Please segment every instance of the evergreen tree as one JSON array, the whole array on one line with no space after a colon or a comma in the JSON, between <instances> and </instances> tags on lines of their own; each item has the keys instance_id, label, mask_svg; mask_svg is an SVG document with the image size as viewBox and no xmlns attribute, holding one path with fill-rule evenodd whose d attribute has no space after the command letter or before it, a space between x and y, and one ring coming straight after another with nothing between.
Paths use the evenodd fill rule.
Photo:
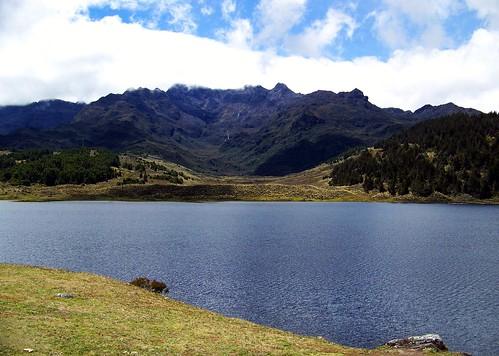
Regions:
<instances>
[{"instance_id":1,"label":"evergreen tree","mask_svg":"<svg viewBox=\"0 0 499 356\"><path fill-rule=\"evenodd\" d=\"M374 150L363 149L335 163L331 175L330 185L352 185L361 183L365 191L370 191L375 188L382 192L386 182L390 195L405 195L411 191L414 195L427 196L437 191L448 195L466 193L478 198L486 198L499 194L499 116L496 112L476 117L470 117L464 114L457 114L444 118L427 121L420 124L376 145Z\"/></svg>"}]
</instances>

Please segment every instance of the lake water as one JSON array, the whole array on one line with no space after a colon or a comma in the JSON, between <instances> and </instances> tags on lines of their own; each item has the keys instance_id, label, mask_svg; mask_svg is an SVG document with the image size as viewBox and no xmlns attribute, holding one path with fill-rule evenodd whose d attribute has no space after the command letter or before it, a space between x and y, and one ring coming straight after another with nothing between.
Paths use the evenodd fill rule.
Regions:
<instances>
[{"instance_id":1,"label":"lake water","mask_svg":"<svg viewBox=\"0 0 499 356\"><path fill-rule=\"evenodd\" d=\"M451 349L482 355L499 355L499 206L437 205L353 203L145 203L99 202L24 203L0 202L0 262L23 263L99 273L128 281L137 276L144 275L166 281L173 297L214 311L307 335L322 336L332 341L354 346L375 347L392 338L438 332Z\"/></svg>"}]
</instances>

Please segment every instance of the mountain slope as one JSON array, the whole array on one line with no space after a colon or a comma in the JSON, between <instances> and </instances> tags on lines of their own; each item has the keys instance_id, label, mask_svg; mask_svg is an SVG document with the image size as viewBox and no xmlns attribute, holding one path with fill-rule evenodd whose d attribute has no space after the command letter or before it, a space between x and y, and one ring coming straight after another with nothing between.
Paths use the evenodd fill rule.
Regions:
<instances>
[{"instance_id":1,"label":"mountain slope","mask_svg":"<svg viewBox=\"0 0 499 356\"><path fill-rule=\"evenodd\" d=\"M72 103L59 100L51 100L47 101L42 101L23 106L6 106L0 107L0 135L4 135L12 133L19 129L31 128L36 129L49 129L57 127L64 124L70 123L76 115L85 105L80 103Z\"/></svg>"},{"instance_id":2,"label":"mountain slope","mask_svg":"<svg viewBox=\"0 0 499 356\"><path fill-rule=\"evenodd\" d=\"M450 110L468 110L457 107L436 107L432 110L424 110L424 115L395 109L382 109L370 103L367 97L358 89L348 92L338 93L319 91L306 95L294 93L283 84L278 84L275 88L268 90L260 86L234 90L215 90L203 88L190 88L180 85L172 87L168 91L141 89L126 92L122 94L111 94L83 107L70 123L45 131L26 129L0 138L0 147L12 148L93 146L123 151L146 152L197 170L219 174L242 175L283 175L311 168L354 147L373 144L423 119L434 118Z\"/></svg>"},{"instance_id":3,"label":"mountain slope","mask_svg":"<svg viewBox=\"0 0 499 356\"><path fill-rule=\"evenodd\" d=\"M435 192L451 195L468 194L476 198L489 198L499 192L499 114L490 114L473 117L461 113L443 118L421 123L377 145L373 148L363 150L335 164L331 176L331 185L353 185L362 183L366 192L374 189L382 192L387 190L393 195L405 195L409 193L419 196L428 196Z\"/></svg>"}]
</instances>

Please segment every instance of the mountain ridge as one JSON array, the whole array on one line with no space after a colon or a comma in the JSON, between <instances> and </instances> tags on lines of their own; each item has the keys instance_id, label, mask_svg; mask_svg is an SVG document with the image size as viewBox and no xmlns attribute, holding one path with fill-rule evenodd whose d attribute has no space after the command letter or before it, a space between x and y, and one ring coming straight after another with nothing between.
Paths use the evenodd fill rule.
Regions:
<instances>
[{"instance_id":1,"label":"mountain ridge","mask_svg":"<svg viewBox=\"0 0 499 356\"><path fill-rule=\"evenodd\" d=\"M247 86L241 89L224 90L176 85L167 90L142 88L126 91L121 94L109 94L91 103L82 105L71 120L66 119L60 125L44 128L22 127L0 137L0 147L9 148L56 147L66 148L84 145L107 148L121 151L144 152L157 155L188 167L217 174L240 175L283 175L307 169L334 157L354 147L372 144L418 122L457 112L464 112L470 115L480 115L478 110L461 108L453 104L441 106L424 106L414 112L391 108L383 109L371 103L360 89L337 93L321 90L308 94L295 93L283 83L278 83L273 89L266 89L261 86ZM0 130L5 119L0 109Z\"/></svg>"},{"instance_id":2,"label":"mountain ridge","mask_svg":"<svg viewBox=\"0 0 499 356\"><path fill-rule=\"evenodd\" d=\"M18 105L0 106L0 135L9 134L19 129L28 128L47 129L54 128L62 124L68 123L72 121L77 113L86 105L82 103L74 103L56 99L50 100L43 100L25 105Z\"/></svg>"}]
</instances>

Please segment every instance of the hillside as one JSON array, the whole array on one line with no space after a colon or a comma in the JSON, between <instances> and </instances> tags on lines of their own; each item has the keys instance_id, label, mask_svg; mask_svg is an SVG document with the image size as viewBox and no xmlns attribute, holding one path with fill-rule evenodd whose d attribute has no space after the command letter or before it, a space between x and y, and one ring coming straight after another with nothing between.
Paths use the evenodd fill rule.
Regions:
<instances>
[{"instance_id":1,"label":"hillside","mask_svg":"<svg viewBox=\"0 0 499 356\"><path fill-rule=\"evenodd\" d=\"M457 114L443 118L421 123L370 148L359 151L348 157L339 161L334 165L331 176L331 184L335 186L346 186L362 184L366 192L376 190L382 193L387 191L392 195L404 196L410 193L416 196L426 197L436 193L452 196L465 194L480 199L486 199L499 194L499 115L495 113L471 117L464 114Z\"/></svg>"},{"instance_id":2,"label":"hillside","mask_svg":"<svg viewBox=\"0 0 499 356\"><path fill-rule=\"evenodd\" d=\"M260 86L234 90L215 90L203 88L190 88L180 85L172 87L168 91L141 89L128 91L122 94L111 94L82 107L70 122L44 130L35 130L27 126L0 138L0 148L71 148L84 146L106 148L122 152L148 153L199 171L223 175L243 175L280 176L309 169L354 147L370 145L418 122L458 111L479 114L476 110L460 108L452 104L433 107L428 105L414 113L397 109L382 109L369 102L368 98L360 90L338 93L319 91L306 95L294 93L283 84L278 84L275 88L268 90ZM9 115L2 117L0 110L0 126L7 120L13 120Z\"/></svg>"},{"instance_id":3,"label":"hillside","mask_svg":"<svg viewBox=\"0 0 499 356\"><path fill-rule=\"evenodd\" d=\"M0 135L4 135L12 133L20 129L34 129L38 130L45 129L51 129L71 122L77 114L85 105L80 103L72 103L59 100L50 100L33 103L28 105L8 106L0 106Z\"/></svg>"},{"instance_id":4,"label":"hillside","mask_svg":"<svg viewBox=\"0 0 499 356\"><path fill-rule=\"evenodd\" d=\"M206 311L118 281L85 273L74 273L57 270L0 264L0 355L17 355L26 354L25 349L32 349L35 354L65 354L69 355L84 354L151 354L248 355L254 354L305 355L333 354L350 355L420 355L424 353L386 349L376 350L365 350L346 347L330 343L321 338L300 336ZM67 299L57 297L56 293L69 293L75 297Z\"/></svg>"}]
</instances>

